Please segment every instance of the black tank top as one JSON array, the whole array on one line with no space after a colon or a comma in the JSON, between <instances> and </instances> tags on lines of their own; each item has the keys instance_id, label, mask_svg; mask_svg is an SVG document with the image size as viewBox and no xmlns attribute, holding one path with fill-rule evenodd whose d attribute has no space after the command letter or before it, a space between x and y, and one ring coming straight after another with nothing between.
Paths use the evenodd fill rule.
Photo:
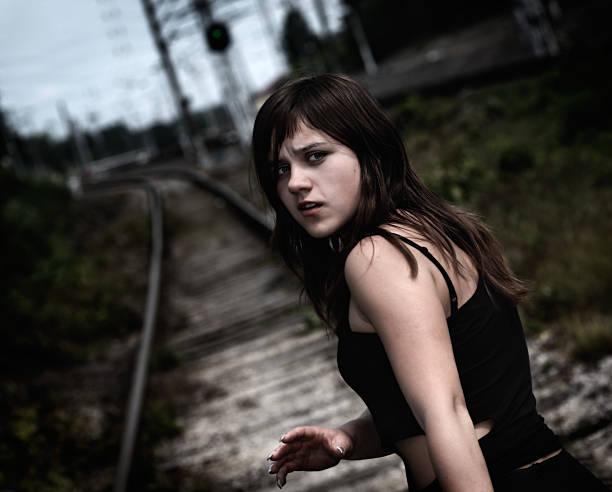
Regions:
<instances>
[{"instance_id":1,"label":"black tank top","mask_svg":"<svg viewBox=\"0 0 612 492\"><path fill-rule=\"evenodd\" d=\"M433 262L443 276L448 287L451 301L451 314L447 320L454 355L468 410L474 424L491 419L495 422L493 429L479 441L484 457L491 472L515 469L559 448L559 441L536 411L536 404L532 389L528 353L522 326L516 307L507 299L486 286L481 275L473 296L459 308L454 287L446 271L427 249L402 236L395 236L418 250ZM347 323L337 331L339 338L337 360L340 373L344 379L362 399L370 411L384 448L394 450L394 443L408 437L424 434L399 387L383 345L376 333L353 333Z\"/></svg>"}]
</instances>

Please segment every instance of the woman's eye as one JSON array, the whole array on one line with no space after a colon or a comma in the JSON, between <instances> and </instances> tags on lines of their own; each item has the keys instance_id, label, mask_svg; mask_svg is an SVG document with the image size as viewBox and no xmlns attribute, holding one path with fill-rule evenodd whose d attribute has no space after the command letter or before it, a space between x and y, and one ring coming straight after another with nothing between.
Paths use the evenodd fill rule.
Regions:
<instances>
[{"instance_id":1,"label":"woman's eye","mask_svg":"<svg viewBox=\"0 0 612 492\"><path fill-rule=\"evenodd\" d=\"M287 173L290 169L289 165L285 164L279 164L277 167L277 175L280 176L281 176Z\"/></svg>"},{"instance_id":2,"label":"woman's eye","mask_svg":"<svg viewBox=\"0 0 612 492\"><path fill-rule=\"evenodd\" d=\"M320 160L324 158L327 154L326 152L322 151L316 151L311 153L307 155L307 157L309 161L311 161L315 162Z\"/></svg>"}]
</instances>

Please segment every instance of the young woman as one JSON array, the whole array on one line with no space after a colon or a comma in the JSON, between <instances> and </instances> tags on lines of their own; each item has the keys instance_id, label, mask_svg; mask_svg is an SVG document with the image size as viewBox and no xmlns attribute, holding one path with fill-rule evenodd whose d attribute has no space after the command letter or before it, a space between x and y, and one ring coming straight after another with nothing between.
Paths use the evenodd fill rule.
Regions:
<instances>
[{"instance_id":1,"label":"young woman","mask_svg":"<svg viewBox=\"0 0 612 492\"><path fill-rule=\"evenodd\" d=\"M566 452L536 410L526 345L516 306L526 290L506 266L497 243L478 218L449 204L426 188L411 168L398 132L371 96L355 82L343 76L325 75L292 81L272 94L257 114L253 136L254 161L259 183L276 214L274 242L290 268L302 279L307 294L321 318L338 336L338 366L343 377L368 406L361 416L337 428L301 427L290 430L269 457L279 488L285 484L287 474L296 470L321 470L335 465L342 459L366 459L398 452L405 464L410 490L486 491L497 490L607 490L601 483Z\"/></svg>"}]
</instances>

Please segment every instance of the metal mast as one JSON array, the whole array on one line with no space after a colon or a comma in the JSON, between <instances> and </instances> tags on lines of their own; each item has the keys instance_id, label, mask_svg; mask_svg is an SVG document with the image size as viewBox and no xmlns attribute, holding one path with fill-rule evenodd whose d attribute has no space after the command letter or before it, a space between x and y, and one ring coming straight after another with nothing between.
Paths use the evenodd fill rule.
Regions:
<instances>
[{"instance_id":1,"label":"metal mast","mask_svg":"<svg viewBox=\"0 0 612 492\"><path fill-rule=\"evenodd\" d=\"M182 145L184 155L195 160L199 164L204 165L210 162L207 150L202 140L197 138L193 119L189 110L189 104L188 100L183 93L173 64L169 55L168 46L161 33L160 25L155 14L155 7L151 0L141 0L142 5L162 63L180 118L182 131L185 137L185 141Z\"/></svg>"}]
</instances>

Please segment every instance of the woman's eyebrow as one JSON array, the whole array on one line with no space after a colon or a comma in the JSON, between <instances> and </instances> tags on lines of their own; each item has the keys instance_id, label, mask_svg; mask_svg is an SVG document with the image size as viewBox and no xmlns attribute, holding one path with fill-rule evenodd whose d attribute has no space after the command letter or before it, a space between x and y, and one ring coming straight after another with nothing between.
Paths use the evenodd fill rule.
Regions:
<instances>
[{"instance_id":1,"label":"woman's eyebrow","mask_svg":"<svg viewBox=\"0 0 612 492\"><path fill-rule=\"evenodd\" d=\"M307 145L303 147L297 149L293 149L294 154L295 153L303 153L308 151L312 149L313 148L327 144L327 142L315 142Z\"/></svg>"},{"instance_id":2,"label":"woman's eyebrow","mask_svg":"<svg viewBox=\"0 0 612 492\"><path fill-rule=\"evenodd\" d=\"M321 141L319 142L315 142L311 143L299 148L294 148L290 149L291 154L305 153L312 149L320 146L324 146L329 144L329 142ZM280 155L280 151L278 156L277 161L270 163L274 165L283 160Z\"/></svg>"}]
</instances>

